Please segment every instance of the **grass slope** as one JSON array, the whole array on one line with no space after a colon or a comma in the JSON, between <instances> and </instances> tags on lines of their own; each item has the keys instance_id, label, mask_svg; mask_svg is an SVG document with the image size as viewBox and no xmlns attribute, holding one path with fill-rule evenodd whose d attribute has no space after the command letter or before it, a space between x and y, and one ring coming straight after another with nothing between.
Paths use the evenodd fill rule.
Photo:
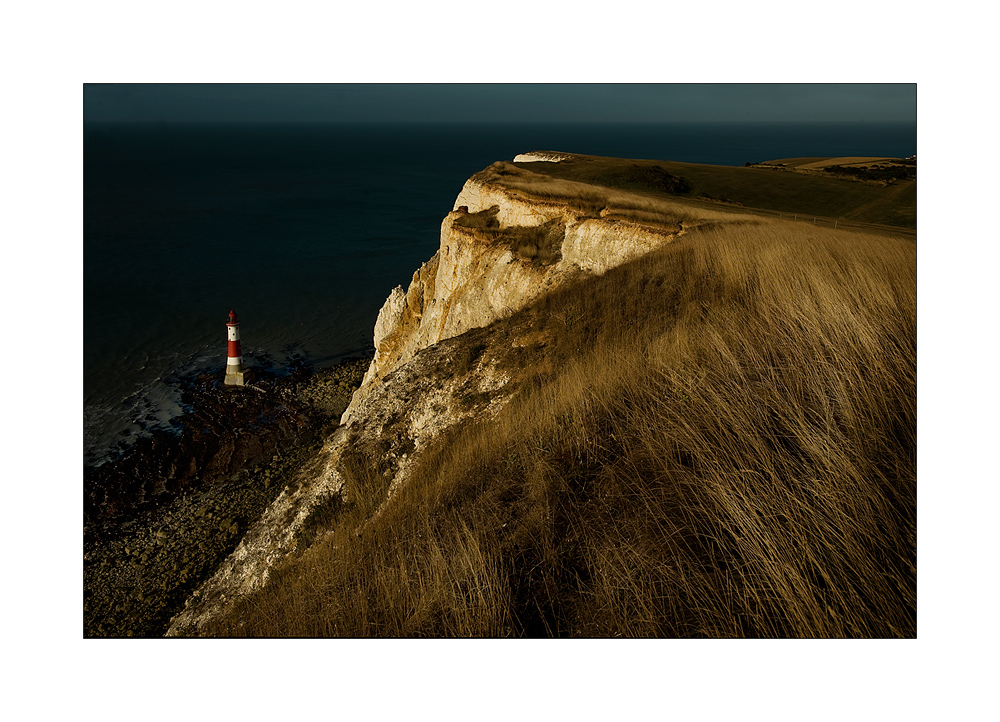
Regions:
<instances>
[{"instance_id":1,"label":"grass slope","mask_svg":"<svg viewBox=\"0 0 1000 722\"><path fill-rule=\"evenodd\" d=\"M517 395L498 417L453 429L419 457L412 477L377 515L387 487L376 451L358 447L347 463L348 501L325 510L326 532L202 634L227 636L527 636L914 637L916 629L916 247L904 239L763 219L706 225L647 256L576 285L564 287L487 329L494 341L476 362L532 370ZM726 168L741 189L759 174ZM530 333L537 341L526 348L507 341ZM701 176L689 170L683 174L697 189Z\"/></svg>"}]
</instances>

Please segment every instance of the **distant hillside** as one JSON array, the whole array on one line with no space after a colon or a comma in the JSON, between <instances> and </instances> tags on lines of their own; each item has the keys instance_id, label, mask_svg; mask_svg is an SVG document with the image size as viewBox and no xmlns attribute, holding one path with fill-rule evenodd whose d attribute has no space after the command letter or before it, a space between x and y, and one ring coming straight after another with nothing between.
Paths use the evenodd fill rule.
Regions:
<instances>
[{"instance_id":1,"label":"distant hillside","mask_svg":"<svg viewBox=\"0 0 1000 722\"><path fill-rule=\"evenodd\" d=\"M782 172L777 161L746 167L716 166L665 161L631 160L563 153L561 162L539 162L517 165L554 177L609 187L652 193L671 193L693 200L700 199L780 212L916 229L916 180L902 180L886 186L854 182L852 178L821 172L806 173ZM853 159L785 159L789 165L820 168L827 161L851 167Z\"/></svg>"}]
</instances>

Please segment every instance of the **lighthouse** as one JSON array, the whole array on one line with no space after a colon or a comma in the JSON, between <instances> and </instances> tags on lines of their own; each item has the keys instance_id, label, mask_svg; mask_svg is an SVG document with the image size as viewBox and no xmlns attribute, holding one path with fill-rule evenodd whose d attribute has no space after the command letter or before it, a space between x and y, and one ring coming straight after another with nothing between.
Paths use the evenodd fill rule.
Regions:
<instances>
[{"instance_id":1,"label":"lighthouse","mask_svg":"<svg viewBox=\"0 0 1000 722\"><path fill-rule=\"evenodd\" d=\"M245 374L242 363L242 357L240 343L239 325L235 311L231 310L229 314L227 325L228 337L228 356L224 383L228 386L245 386Z\"/></svg>"}]
</instances>

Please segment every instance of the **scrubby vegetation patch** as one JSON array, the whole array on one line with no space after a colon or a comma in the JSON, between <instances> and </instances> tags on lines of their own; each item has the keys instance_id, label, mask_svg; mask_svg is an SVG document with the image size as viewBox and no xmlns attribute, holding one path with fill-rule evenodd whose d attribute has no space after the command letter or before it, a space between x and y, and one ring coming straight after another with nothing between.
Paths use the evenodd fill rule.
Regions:
<instances>
[{"instance_id":1,"label":"scrubby vegetation patch","mask_svg":"<svg viewBox=\"0 0 1000 722\"><path fill-rule=\"evenodd\" d=\"M835 165L825 166L822 171L834 175L846 176L860 180L884 183L890 183L903 180L916 180L916 164L893 164L878 164L867 166L851 166Z\"/></svg>"}]
</instances>

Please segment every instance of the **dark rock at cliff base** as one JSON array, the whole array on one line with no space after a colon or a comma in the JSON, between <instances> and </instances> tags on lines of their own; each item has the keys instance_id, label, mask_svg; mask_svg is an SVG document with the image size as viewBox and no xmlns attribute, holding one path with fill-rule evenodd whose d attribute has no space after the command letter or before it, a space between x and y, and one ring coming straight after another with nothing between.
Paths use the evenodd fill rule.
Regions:
<instances>
[{"instance_id":1,"label":"dark rock at cliff base","mask_svg":"<svg viewBox=\"0 0 1000 722\"><path fill-rule=\"evenodd\" d=\"M182 389L182 401L189 410L175 421L175 430L157 430L139 440L120 458L95 468L85 468L84 481L85 524L89 527L108 527L136 514L170 501L182 492L206 488L246 467L268 460L275 449L306 433L311 420L307 410L295 400L295 388L310 376L306 369L297 369L282 378L266 370L258 371L248 387L225 387L221 373L208 373L197 377Z\"/></svg>"},{"instance_id":2,"label":"dark rock at cliff base","mask_svg":"<svg viewBox=\"0 0 1000 722\"><path fill-rule=\"evenodd\" d=\"M84 637L160 637L185 601L234 549L242 535L281 491L318 446L324 434L336 426L342 412L370 363L370 357L345 359L333 367L313 372L301 367L282 377L259 373L247 388L225 388L218 373L198 377L185 384L182 395L190 410L179 419L175 435L161 431L144 440L119 459L85 473L86 522L84 532Z\"/></svg>"}]
</instances>

